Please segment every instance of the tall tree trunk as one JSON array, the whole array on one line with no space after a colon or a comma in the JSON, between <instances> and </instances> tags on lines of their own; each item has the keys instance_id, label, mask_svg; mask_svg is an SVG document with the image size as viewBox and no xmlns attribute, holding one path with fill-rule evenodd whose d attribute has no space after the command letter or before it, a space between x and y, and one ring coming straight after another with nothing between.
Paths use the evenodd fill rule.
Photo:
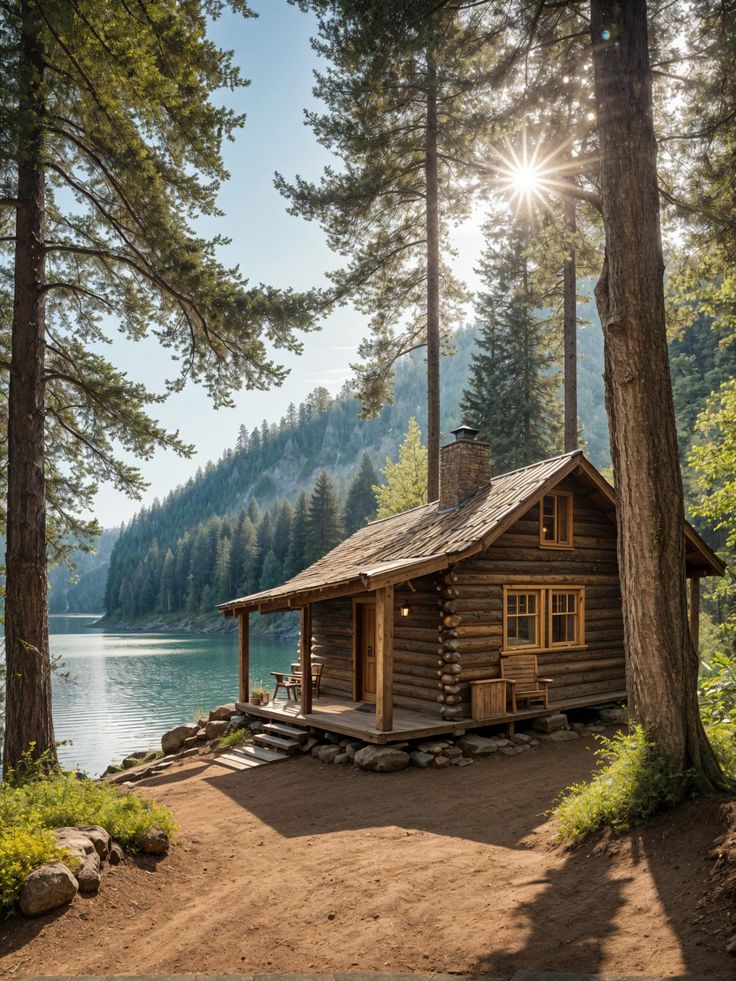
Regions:
<instances>
[{"instance_id":1,"label":"tall tree trunk","mask_svg":"<svg viewBox=\"0 0 736 981\"><path fill-rule=\"evenodd\" d=\"M577 390L577 303L576 280L576 252L572 241L563 268L563 309L564 333L564 452L572 452L578 448ZM576 210L574 198L565 197L564 204L566 226L572 237L576 230Z\"/></svg>"},{"instance_id":2,"label":"tall tree trunk","mask_svg":"<svg viewBox=\"0 0 736 981\"><path fill-rule=\"evenodd\" d=\"M596 299L604 334L606 403L617 492L618 550L624 619L629 704L635 719L647 727L675 773L693 769L703 789L723 784L723 778L700 721L697 699L698 662L688 627L685 574L684 508L665 327L662 251L657 178L657 148L653 125L646 0L591 0L591 26L602 179L602 198L606 249L602 273L596 288Z\"/></svg>"},{"instance_id":3,"label":"tall tree trunk","mask_svg":"<svg viewBox=\"0 0 736 981\"><path fill-rule=\"evenodd\" d=\"M45 196L42 131L44 68L44 52L38 15L33 4L26 2L21 9L23 19L19 73L21 130L19 143L14 292L8 419L8 478L5 628L6 654L6 686L4 767L15 767L33 743L33 756L55 751L51 704L51 674L48 642L44 452L44 367L45 349L44 270Z\"/></svg>"},{"instance_id":4,"label":"tall tree trunk","mask_svg":"<svg viewBox=\"0 0 736 981\"><path fill-rule=\"evenodd\" d=\"M426 196L426 244L427 362L427 436L428 458L428 501L439 499L440 400L440 287L438 179L436 66L432 53L427 54L427 86L425 172Z\"/></svg>"}]
</instances>

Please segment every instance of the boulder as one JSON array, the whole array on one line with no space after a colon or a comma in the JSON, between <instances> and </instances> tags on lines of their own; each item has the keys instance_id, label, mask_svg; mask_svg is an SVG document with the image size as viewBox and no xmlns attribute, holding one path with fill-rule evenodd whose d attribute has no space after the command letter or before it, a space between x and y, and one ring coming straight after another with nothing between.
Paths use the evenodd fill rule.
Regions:
<instances>
[{"instance_id":1,"label":"boulder","mask_svg":"<svg viewBox=\"0 0 736 981\"><path fill-rule=\"evenodd\" d=\"M504 755L513 756L517 755L517 747L510 745L499 748L498 752Z\"/></svg>"},{"instance_id":2,"label":"boulder","mask_svg":"<svg viewBox=\"0 0 736 981\"><path fill-rule=\"evenodd\" d=\"M541 733L548 734L555 731L569 729L567 717L564 713L557 713L540 718L534 719L532 726L534 730Z\"/></svg>"},{"instance_id":3,"label":"boulder","mask_svg":"<svg viewBox=\"0 0 736 981\"><path fill-rule=\"evenodd\" d=\"M181 747L185 739L197 734L198 728L196 724L183 724L167 732L162 736L161 743L164 754L176 753Z\"/></svg>"},{"instance_id":4,"label":"boulder","mask_svg":"<svg viewBox=\"0 0 736 981\"><path fill-rule=\"evenodd\" d=\"M209 722L218 721L225 721L229 722L233 715L239 714L234 703L229 703L218 706L210 711L208 720Z\"/></svg>"},{"instance_id":5,"label":"boulder","mask_svg":"<svg viewBox=\"0 0 736 981\"><path fill-rule=\"evenodd\" d=\"M229 721L225 720L214 720L208 722L205 729L206 739L210 740L219 738L224 735L229 729Z\"/></svg>"},{"instance_id":6,"label":"boulder","mask_svg":"<svg viewBox=\"0 0 736 981\"><path fill-rule=\"evenodd\" d=\"M456 745L452 745L443 750L442 755L446 757L451 760L463 756L463 752L462 748Z\"/></svg>"},{"instance_id":7,"label":"boulder","mask_svg":"<svg viewBox=\"0 0 736 981\"><path fill-rule=\"evenodd\" d=\"M207 737L206 730L206 725L207 725L206 721L204 726L198 730L195 737L197 741L206 741Z\"/></svg>"},{"instance_id":8,"label":"boulder","mask_svg":"<svg viewBox=\"0 0 736 981\"><path fill-rule=\"evenodd\" d=\"M99 890L101 878L101 866L99 853L94 851L85 857L81 865L76 871L75 875L78 882L79 891L85 893L97 892Z\"/></svg>"},{"instance_id":9,"label":"boulder","mask_svg":"<svg viewBox=\"0 0 736 981\"><path fill-rule=\"evenodd\" d=\"M451 760L451 764L457 766L462 767L466 766L473 765L474 759L462 756Z\"/></svg>"},{"instance_id":10,"label":"boulder","mask_svg":"<svg viewBox=\"0 0 736 981\"><path fill-rule=\"evenodd\" d=\"M155 827L142 834L136 839L136 843L140 851L145 854L154 855L161 855L166 853L169 848L169 839L165 832Z\"/></svg>"},{"instance_id":11,"label":"boulder","mask_svg":"<svg viewBox=\"0 0 736 981\"><path fill-rule=\"evenodd\" d=\"M121 845L116 842L112 842L109 851L108 860L111 865L120 865L124 860L124 851Z\"/></svg>"},{"instance_id":12,"label":"boulder","mask_svg":"<svg viewBox=\"0 0 736 981\"><path fill-rule=\"evenodd\" d=\"M439 755L434 757L433 764L436 767L446 767L450 765L450 759L443 754Z\"/></svg>"},{"instance_id":13,"label":"boulder","mask_svg":"<svg viewBox=\"0 0 736 981\"><path fill-rule=\"evenodd\" d=\"M193 735L185 739L182 744L182 748L187 749L192 747L196 745L199 740L198 735Z\"/></svg>"},{"instance_id":14,"label":"boulder","mask_svg":"<svg viewBox=\"0 0 736 981\"><path fill-rule=\"evenodd\" d=\"M457 745L465 756L470 757L492 755L497 751L498 747L497 742L491 739L472 733L460 737L457 741Z\"/></svg>"},{"instance_id":15,"label":"boulder","mask_svg":"<svg viewBox=\"0 0 736 981\"><path fill-rule=\"evenodd\" d=\"M532 739L527 733L519 732L510 737L513 743L519 745L525 745L531 743Z\"/></svg>"},{"instance_id":16,"label":"boulder","mask_svg":"<svg viewBox=\"0 0 736 981\"><path fill-rule=\"evenodd\" d=\"M229 719L232 730L239 730L248 728L248 719L246 715L241 713L236 713Z\"/></svg>"},{"instance_id":17,"label":"boulder","mask_svg":"<svg viewBox=\"0 0 736 981\"><path fill-rule=\"evenodd\" d=\"M546 736L546 741L556 742L573 741L577 740L579 737L577 733L569 730L558 730L551 733Z\"/></svg>"},{"instance_id":18,"label":"boulder","mask_svg":"<svg viewBox=\"0 0 736 981\"><path fill-rule=\"evenodd\" d=\"M321 762L328 763L334 762L337 756L341 754L341 747L338 745L329 745L321 748L318 757Z\"/></svg>"},{"instance_id":19,"label":"boulder","mask_svg":"<svg viewBox=\"0 0 736 981\"><path fill-rule=\"evenodd\" d=\"M410 757L408 753L386 746L367 745L355 753L354 758L355 765L363 769L379 772L385 772L403 770L409 765Z\"/></svg>"},{"instance_id":20,"label":"boulder","mask_svg":"<svg viewBox=\"0 0 736 981\"><path fill-rule=\"evenodd\" d=\"M38 916L61 907L71 902L78 890L78 882L66 866L60 862L50 862L32 871L26 878L20 890L19 901L20 910L26 917Z\"/></svg>"},{"instance_id":21,"label":"boulder","mask_svg":"<svg viewBox=\"0 0 736 981\"><path fill-rule=\"evenodd\" d=\"M336 764L346 764L351 762L351 759L345 751L338 753L338 754L333 761Z\"/></svg>"},{"instance_id":22,"label":"boulder","mask_svg":"<svg viewBox=\"0 0 736 981\"><path fill-rule=\"evenodd\" d=\"M350 759L353 760L356 753L362 748L364 744L360 742L349 742L345 747L345 751Z\"/></svg>"},{"instance_id":23,"label":"boulder","mask_svg":"<svg viewBox=\"0 0 736 981\"><path fill-rule=\"evenodd\" d=\"M409 754L411 765L421 768L426 768L432 765L434 757L431 753L425 752L418 749L413 751Z\"/></svg>"},{"instance_id":24,"label":"boulder","mask_svg":"<svg viewBox=\"0 0 736 981\"><path fill-rule=\"evenodd\" d=\"M314 737L310 737L302 743L301 743L299 748L302 753L311 753L312 749L318 744L318 740Z\"/></svg>"},{"instance_id":25,"label":"boulder","mask_svg":"<svg viewBox=\"0 0 736 981\"><path fill-rule=\"evenodd\" d=\"M101 859L105 859L108 854L112 840L110 834L103 827L96 825L85 825L78 826L78 830L91 840L97 853Z\"/></svg>"},{"instance_id":26,"label":"boulder","mask_svg":"<svg viewBox=\"0 0 736 981\"><path fill-rule=\"evenodd\" d=\"M55 830L55 843L59 848L63 848L73 856L81 861L85 860L86 856L92 853L96 853L96 847L91 837L75 827L63 827Z\"/></svg>"},{"instance_id":27,"label":"boulder","mask_svg":"<svg viewBox=\"0 0 736 981\"><path fill-rule=\"evenodd\" d=\"M599 713L601 721L607 724L622 724L627 722L628 718L628 711L624 708L610 708L606 709L601 709Z\"/></svg>"}]
</instances>

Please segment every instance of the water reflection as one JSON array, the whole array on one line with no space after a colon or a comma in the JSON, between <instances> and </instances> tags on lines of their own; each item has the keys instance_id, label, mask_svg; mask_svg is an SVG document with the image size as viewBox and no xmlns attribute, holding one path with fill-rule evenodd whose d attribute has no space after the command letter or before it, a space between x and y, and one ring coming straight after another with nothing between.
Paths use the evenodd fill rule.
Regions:
<instances>
[{"instance_id":1,"label":"water reflection","mask_svg":"<svg viewBox=\"0 0 736 981\"><path fill-rule=\"evenodd\" d=\"M61 659L72 680L68 682L55 675L53 686L55 731L57 739L71 742L59 748L59 756L63 766L78 766L90 774L99 774L112 760L118 760L135 750L158 746L162 732L179 722L192 720L199 710L236 698L238 678L237 635L148 634L114 633L88 627L95 617L50 617L51 653ZM287 670L294 657L295 643L284 644L252 637L250 649L251 682L269 681L269 671Z\"/></svg>"}]
</instances>

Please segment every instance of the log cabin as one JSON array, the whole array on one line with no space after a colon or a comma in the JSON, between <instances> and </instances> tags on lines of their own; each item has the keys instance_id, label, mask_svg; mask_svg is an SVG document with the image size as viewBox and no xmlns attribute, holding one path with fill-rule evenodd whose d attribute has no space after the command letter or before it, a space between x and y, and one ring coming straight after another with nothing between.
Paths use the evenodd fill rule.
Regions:
<instances>
[{"instance_id":1,"label":"log cabin","mask_svg":"<svg viewBox=\"0 0 736 981\"><path fill-rule=\"evenodd\" d=\"M219 610L240 620L240 701L248 702L248 613L297 609L301 610L300 663L303 678L321 666L319 699L310 684L301 685L300 698L247 709L250 713L380 743L447 734L567 709L608 704L626 699L624 634L616 546L615 491L579 450L491 478L489 445L477 439L477 432L464 425L453 432L455 440L441 448L439 500L367 525L284 585L222 604ZM724 574L725 566L691 525L684 527L692 632L696 645L700 577ZM511 665L521 663L520 653L545 682L549 702L514 704Z\"/></svg>"}]
</instances>

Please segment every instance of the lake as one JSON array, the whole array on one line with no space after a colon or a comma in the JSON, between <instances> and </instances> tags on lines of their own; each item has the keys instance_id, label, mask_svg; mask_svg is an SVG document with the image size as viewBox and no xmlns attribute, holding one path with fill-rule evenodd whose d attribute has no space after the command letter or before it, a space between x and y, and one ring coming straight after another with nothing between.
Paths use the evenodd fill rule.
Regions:
<instances>
[{"instance_id":1,"label":"lake","mask_svg":"<svg viewBox=\"0 0 736 981\"><path fill-rule=\"evenodd\" d=\"M71 676L68 682L53 672L53 711L56 739L68 742L59 748L60 763L68 768L77 766L91 775L99 775L111 761L118 762L131 752L159 746L162 733L179 723L193 721L199 712L238 698L237 634L207 635L184 633L122 633L90 627L95 616L50 616L50 653L63 661L64 671ZM250 651L250 683L262 681L269 687L269 671L286 671L296 656L296 644L276 642L251 636Z\"/></svg>"}]
</instances>

